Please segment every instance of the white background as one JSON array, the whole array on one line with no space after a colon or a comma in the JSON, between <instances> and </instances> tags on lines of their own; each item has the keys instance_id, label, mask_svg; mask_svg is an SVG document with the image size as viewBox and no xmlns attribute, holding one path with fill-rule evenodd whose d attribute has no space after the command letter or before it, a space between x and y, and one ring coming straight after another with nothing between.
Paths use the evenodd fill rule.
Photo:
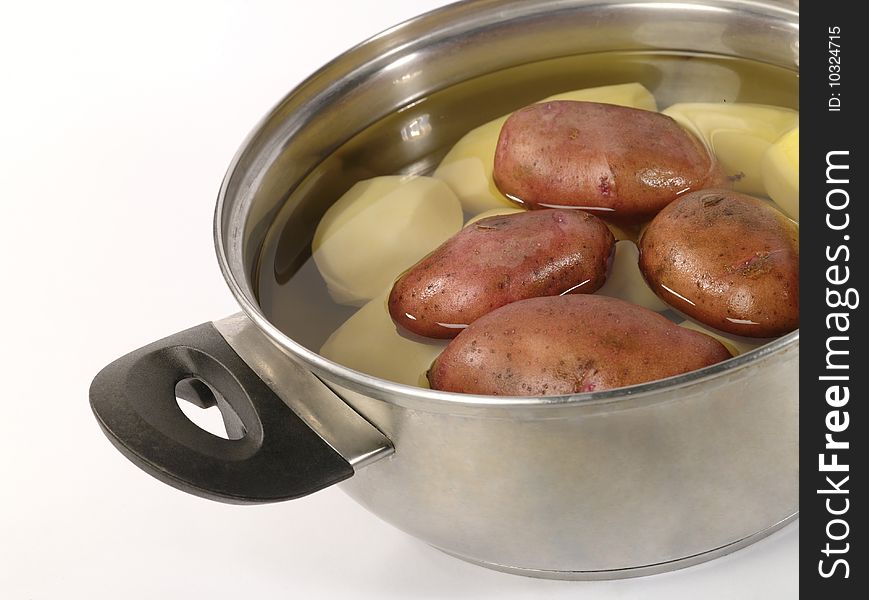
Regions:
<instances>
[{"instance_id":1,"label":"white background","mask_svg":"<svg viewBox=\"0 0 869 600\"><path fill-rule=\"evenodd\" d=\"M438 0L284 2L105 2L3 2L0 21L0 252L3 321L0 367L4 381L0 441L0 597L14 599L71 598L405 598L765 598L794 598L797 594L797 524L731 556L675 573L618 582L552 582L490 572L446 556L386 525L334 488L291 503L251 507L226 506L183 494L145 475L115 451L100 432L88 407L87 388L96 371L117 356L178 330L236 311L213 257L211 222L216 191L231 157L251 127L287 91L330 58L388 26L445 3Z\"/></svg>"}]
</instances>

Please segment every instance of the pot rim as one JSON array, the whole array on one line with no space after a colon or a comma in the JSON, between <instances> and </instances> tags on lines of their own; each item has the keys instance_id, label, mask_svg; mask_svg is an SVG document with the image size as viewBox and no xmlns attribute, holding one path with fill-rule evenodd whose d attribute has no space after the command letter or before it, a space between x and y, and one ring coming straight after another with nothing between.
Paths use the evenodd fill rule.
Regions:
<instances>
[{"instance_id":1,"label":"pot rim","mask_svg":"<svg viewBox=\"0 0 869 600\"><path fill-rule=\"evenodd\" d=\"M701 369L662 379L630 386L594 392L554 396L490 396L440 391L397 383L354 370L332 361L298 343L271 323L256 303L242 288L231 269L222 227L229 184L245 152L285 103L293 96L311 85L338 62L366 51L377 42L449 12L457 12L472 4L498 5L500 0L462 0L412 18L376 34L332 59L288 92L257 124L244 140L230 163L219 190L213 224L215 248L221 273L240 307L273 344L291 357L299 360L318 375L354 391L383 398L398 404L411 403L415 406L483 408L593 406L607 405L630 399L635 400L652 395L660 399L659 391L671 392L719 378L765 362L789 351L798 351L799 329L743 354ZM706 0L686 2L675 0L612 0L606 4L625 6L651 4L685 7L687 3L698 7L748 10L786 19L798 27L798 12L773 0ZM572 0L577 5L599 3L592 0ZM554 4L566 4L558 0Z\"/></svg>"}]
</instances>

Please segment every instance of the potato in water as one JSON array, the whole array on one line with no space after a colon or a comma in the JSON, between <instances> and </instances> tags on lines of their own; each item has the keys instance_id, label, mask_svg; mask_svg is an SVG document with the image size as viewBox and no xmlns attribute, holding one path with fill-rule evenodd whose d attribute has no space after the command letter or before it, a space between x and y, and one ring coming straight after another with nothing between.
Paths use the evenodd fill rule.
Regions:
<instances>
[{"instance_id":1,"label":"potato in water","mask_svg":"<svg viewBox=\"0 0 869 600\"><path fill-rule=\"evenodd\" d=\"M323 215L314 236L312 250L313 258L334 300L340 304L361 305L388 287L398 275L462 228L463 222L462 208L453 193L443 181L428 177L385 176L358 182Z\"/></svg>"},{"instance_id":2,"label":"potato in water","mask_svg":"<svg viewBox=\"0 0 869 600\"><path fill-rule=\"evenodd\" d=\"M618 298L657 312L662 312L670 309L648 286L643 278L638 265L639 251L635 243L628 240L623 240L616 243L614 256L610 270L605 283L596 293L600 295Z\"/></svg>"},{"instance_id":3,"label":"potato in water","mask_svg":"<svg viewBox=\"0 0 869 600\"><path fill-rule=\"evenodd\" d=\"M799 327L799 227L767 202L729 190L704 190L684 196L660 212L645 230L640 241L640 269L653 290L667 303L700 322L725 332L743 336L765 338L783 335Z\"/></svg>"},{"instance_id":4,"label":"potato in water","mask_svg":"<svg viewBox=\"0 0 869 600\"><path fill-rule=\"evenodd\" d=\"M453 338L463 328L485 314L501 306L525 298L573 293L592 293L604 283L614 242L611 232L601 220L584 211L564 210L540 210L486 218L468 226L414 266L395 283L389 298L389 311L396 323L416 334L437 338Z\"/></svg>"},{"instance_id":5,"label":"potato in water","mask_svg":"<svg viewBox=\"0 0 869 600\"><path fill-rule=\"evenodd\" d=\"M637 223L650 218L681 194L726 182L715 160L701 142L668 117L653 112L590 102L554 101L526 107L512 114L502 128L495 155L494 178L498 187L505 195L532 208L581 208L616 222Z\"/></svg>"},{"instance_id":6,"label":"potato in water","mask_svg":"<svg viewBox=\"0 0 869 600\"><path fill-rule=\"evenodd\" d=\"M767 150L762 161L761 170L764 186L768 195L790 218L799 221L799 127L785 134Z\"/></svg>"},{"instance_id":7,"label":"potato in water","mask_svg":"<svg viewBox=\"0 0 869 600\"><path fill-rule=\"evenodd\" d=\"M466 211L472 214L479 213L490 209L515 205L498 190L493 181L493 165L498 136L508 114L471 130L457 142L441 162L433 176L446 182L455 192ZM544 98L541 102L556 100L583 100L631 107L654 111L657 107L654 97L646 88L637 83L620 84L576 90Z\"/></svg>"},{"instance_id":8,"label":"potato in water","mask_svg":"<svg viewBox=\"0 0 869 600\"><path fill-rule=\"evenodd\" d=\"M731 180L736 191L759 196L768 195L762 172L763 156L780 137L798 125L799 113L794 110L776 106L742 103L679 103L669 107L661 113L671 117L702 140L716 157L723 171Z\"/></svg>"},{"instance_id":9,"label":"potato in water","mask_svg":"<svg viewBox=\"0 0 869 600\"><path fill-rule=\"evenodd\" d=\"M527 299L504 306L478 319L453 340L435 362L427 375L432 389L473 394L539 396L585 393L642 383L692 371L732 357L721 343L707 335L678 326L659 314L618 299L594 295L573 295Z\"/></svg>"},{"instance_id":10,"label":"potato in water","mask_svg":"<svg viewBox=\"0 0 869 600\"><path fill-rule=\"evenodd\" d=\"M726 334L712 329L691 320L685 319L679 326L706 334L718 340L730 351L733 356L738 356L755 349L763 345L769 341L768 339L751 338Z\"/></svg>"},{"instance_id":11,"label":"potato in water","mask_svg":"<svg viewBox=\"0 0 869 600\"><path fill-rule=\"evenodd\" d=\"M407 385L418 386L426 384L425 373L446 344L437 340L415 340L399 335L386 307L388 290L384 290L361 308L328 338L320 350L321 355L340 364L367 374Z\"/></svg>"},{"instance_id":12,"label":"potato in water","mask_svg":"<svg viewBox=\"0 0 869 600\"><path fill-rule=\"evenodd\" d=\"M506 207L500 208L490 209L472 217L466 222L465 227L466 227L483 219L496 216L501 216L525 212L525 210L520 208Z\"/></svg>"},{"instance_id":13,"label":"potato in water","mask_svg":"<svg viewBox=\"0 0 869 600\"><path fill-rule=\"evenodd\" d=\"M679 103L658 114L653 95L638 83L576 90L550 97L471 130L450 149L432 177L379 177L356 184L328 211L317 228L312 257L336 302L363 306L327 339L319 353L354 370L403 384L471 394L537 396L585 393L644 383L699 369L758 347L799 326L798 225L787 216L798 219L798 111L752 104Z\"/></svg>"}]
</instances>

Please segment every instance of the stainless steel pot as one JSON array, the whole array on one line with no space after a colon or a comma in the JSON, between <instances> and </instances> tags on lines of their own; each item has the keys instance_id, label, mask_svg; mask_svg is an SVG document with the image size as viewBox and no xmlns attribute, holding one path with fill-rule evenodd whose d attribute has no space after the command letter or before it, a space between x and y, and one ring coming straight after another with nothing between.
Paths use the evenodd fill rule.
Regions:
<instances>
[{"instance_id":1,"label":"stainless steel pot","mask_svg":"<svg viewBox=\"0 0 869 600\"><path fill-rule=\"evenodd\" d=\"M215 214L215 238L220 267L243 312L157 342L112 363L97 376L90 391L93 410L110 439L138 465L172 485L199 495L231 502L266 502L299 496L340 481L346 492L382 519L450 554L492 568L540 577L579 579L633 576L674 569L728 553L772 532L797 516L798 331L727 362L681 376L623 389L563 397L489 397L452 394L395 384L332 363L284 334L264 315L253 292L256 263L268 231L279 226L286 256L305 256L318 218L359 173L342 163L366 127L442 89L462 89L448 107L451 118L411 145L391 137L369 165L371 170L425 172L464 130L553 90L556 79L541 80L521 65L549 60L556 72L576 68L583 55L605 51L686 51L738 57L797 71L798 13L773 2L724 0L669 2L561 0L483 0L452 5L386 31L329 63L285 97L244 142L223 183ZM187 421L175 402L177 392L203 405L219 404L233 440L214 437ZM660 74L701 95L716 88L714 76L689 71ZM420 115L410 110L394 123Z\"/></svg>"}]
</instances>

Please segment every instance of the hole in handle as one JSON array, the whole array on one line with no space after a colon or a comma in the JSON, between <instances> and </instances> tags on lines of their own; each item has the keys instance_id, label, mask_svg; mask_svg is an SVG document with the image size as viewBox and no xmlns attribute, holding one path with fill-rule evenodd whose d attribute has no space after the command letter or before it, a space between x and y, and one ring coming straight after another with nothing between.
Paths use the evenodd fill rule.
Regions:
<instances>
[{"instance_id":1,"label":"hole in handle","mask_svg":"<svg viewBox=\"0 0 869 600\"><path fill-rule=\"evenodd\" d=\"M175 387L176 402L184 415L194 424L201 429L219 438L230 440L236 440L244 437L245 431L240 419L218 391L199 378L191 377L179 381Z\"/></svg>"}]
</instances>

